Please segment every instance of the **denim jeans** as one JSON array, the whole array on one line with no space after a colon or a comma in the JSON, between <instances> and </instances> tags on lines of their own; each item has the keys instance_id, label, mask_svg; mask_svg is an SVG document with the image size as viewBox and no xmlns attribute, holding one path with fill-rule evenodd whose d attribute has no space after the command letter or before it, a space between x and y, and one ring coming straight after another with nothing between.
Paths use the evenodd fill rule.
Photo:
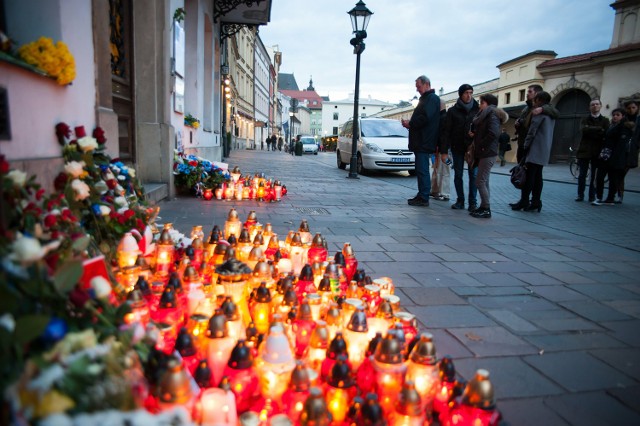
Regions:
<instances>
[{"instance_id":1,"label":"denim jeans","mask_svg":"<svg viewBox=\"0 0 640 426\"><path fill-rule=\"evenodd\" d=\"M578 184L578 196L584 198L584 194L586 186L586 176L589 171L591 171L590 176L589 188L588 197L591 202L596 196L596 187L594 183L595 182L597 165L595 159L577 159L579 169Z\"/></svg>"},{"instance_id":2,"label":"denim jeans","mask_svg":"<svg viewBox=\"0 0 640 426\"><path fill-rule=\"evenodd\" d=\"M464 167L466 163L464 159L464 154L452 153L453 158L454 180L454 184L457 196L457 202L464 202L465 199L463 181L463 177ZM468 171L469 181L469 205L476 205L477 193L476 179L477 175L477 167Z\"/></svg>"},{"instance_id":3,"label":"denim jeans","mask_svg":"<svg viewBox=\"0 0 640 426\"><path fill-rule=\"evenodd\" d=\"M491 170L496 160L496 157L480 158L478 162L477 174L478 172L477 181L477 185L481 200L480 207L486 209L490 208L490 194L489 181Z\"/></svg>"},{"instance_id":4,"label":"denim jeans","mask_svg":"<svg viewBox=\"0 0 640 426\"><path fill-rule=\"evenodd\" d=\"M415 169L417 178L418 188L418 194L423 200L428 201L430 196L431 187L430 164L430 158L431 154L422 152L415 152Z\"/></svg>"}]
</instances>

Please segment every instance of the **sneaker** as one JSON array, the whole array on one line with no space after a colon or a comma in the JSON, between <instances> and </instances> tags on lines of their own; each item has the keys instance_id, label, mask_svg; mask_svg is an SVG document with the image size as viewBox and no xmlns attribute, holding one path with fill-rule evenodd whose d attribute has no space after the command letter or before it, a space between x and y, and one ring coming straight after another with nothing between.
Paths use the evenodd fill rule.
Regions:
<instances>
[{"instance_id":1,"label":"sneaker","mask_svg":"<svg viewBox=\"0 0 640 426\"><path fill-rule=\"evenodd\" d=\"M408 201L408 204L412 206L425 206L425 207L429 206L429 201L425 200L420 197L415 197L417 198Z\"/></svg>"},{"instance_id":2,"label":"sneaker","mask_svg":"<svg viewBox=\"0 0 640 426\"><path fill-rule=\"evenodd\" d=\"M469 206L467 210L470 212L472 212L478 209L478 208L477 204L473 203L471 204L469 204Z\"/></svg>"},{"instance_id":3,"label":"sneaker","mask_svg":"<svg viewBox=\"0 0 640 426\"><path fill-rule=\"evenodd\" d=\"M591 200L591 205L596 206L598 206L603 205L602 200Z\"/></svg>"},{"instance_id":4,"label":"sneaker","mask_svg":"<svg viewBox=\"0 0 640 426\"><path fill-rule=\"evenodd\" d=\"M579 196L575 198L576 203L577 202L580 202L584 201L584 197L583 196Z\"/></svg>"},{"instance_id":5,"label":"sneaker","mask_svg":"<svg viewBox=\"0 0 640 426\"><path fill-rule=\"evenodd\" d=\"M615 204L614 200L611 200L607 199L599 203L602 205L611 206L615 205Z\"/></svg>"},{"instance_id":6,"label":"sneaker","mask_svg":"<svg viewBox=\"0 0 640 426\"><path fill-rule=\"evenodd\" d=\"M616 195L614 199L614 203L617 204L622 204L623 198L618 195Z\"/></svg>"},{"instance_id":7,"label":"sneaker","mask_svg":"<svg viewBox=\"0 0 640 426\"><path fill-rule=\"evenodd\" d=\"M464 202L458 201L455 204L451 205L451 209L458 210L464 210L465 207Z\"/></svg>"},{"instance_id":8,"label":"sneaker","mask_svg":"<svg viewBox=\"0 0 640 426\"><path fill-rule=\"evenodd\" d=\"M471 216L477 218L491 218L491 213L490 209L486 208L478 208L478 209L470 213Z\"/></svg>"},{"instance_id":9,"label":"sneaker","mask_svg":"<svg viewBox=\"0 0 640 426\"><path fill-rule=\"evenodd\" d=\"M588 201L591 202L598 201L600 201L595 198L590 197Z\"/></svg>"},{"instance_id":10,"label":"sneaker","mask_svg":"<svg viewBox=\"0 0 640 426\"><path fill-rule=\"evenodd\" d=\"M449 197L447 197L441 194L437 195L432 197L438 201L448 201L449 199Z\"/></svg>"}]
</instances>

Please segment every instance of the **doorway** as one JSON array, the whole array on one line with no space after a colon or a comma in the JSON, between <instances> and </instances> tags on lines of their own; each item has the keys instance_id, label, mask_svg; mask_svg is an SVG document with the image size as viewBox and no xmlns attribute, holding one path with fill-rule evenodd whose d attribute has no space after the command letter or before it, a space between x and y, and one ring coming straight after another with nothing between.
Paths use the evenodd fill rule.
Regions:
<instances>
[{"instance_id":1,"label":"doorway","mask_svg":"<svg viewBox=\"0 0 640 426\"><path fill-rule=\"evenodd\" d=\"M568 161L571 156L570 148L576 150L580 142L581 136L581 131L580 126L581 120L589 114L589 104L592 98L585 92L578 89L573 89L564 93L556 105L560 115L556 122L554 132L553 143L549 161L551 163Z\"/></svg>"},{"instance_id":2,"label":"doorway","mask_svg":"<svg viewBox=\"0 0 640 426\"><path fill-rule=\"evenodd\" d=\"M132 14L131 0L109 0L111 71L113 109L118 118L119 156L122 160L133 163L136 161L135 155L134 106L133 67Z\"/></svg>"}]
</instances>

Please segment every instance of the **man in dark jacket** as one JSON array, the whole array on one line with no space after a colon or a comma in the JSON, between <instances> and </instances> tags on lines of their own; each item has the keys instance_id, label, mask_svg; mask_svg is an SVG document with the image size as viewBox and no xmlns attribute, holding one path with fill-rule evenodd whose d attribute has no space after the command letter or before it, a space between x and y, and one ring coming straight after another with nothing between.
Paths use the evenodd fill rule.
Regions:
<instances>
[{"instance_id":1,"label":"man in dark jacket","mask_svg":"<svg viewBox=\"0 0 640 426\"><path fill-rule=\"evenodd\" d=\"M445 149L441 152L447 152L450 148L453 158L454 180L454 184L457 196L456 202L452 205L452 209L464 209L465 199L463 180L463 174L465 162L464 155L467 148L472 140L469 135L470 128L473 118L479 112L479 105L473 97L473 87L468 84L464 84L459 87L458 91L459 97L455 105L450 108L447 112L444 127L441 132L441 142ZM468 169L469 181L469 211L474 211L477 207L477 189L476 185L477 167L472 167Z\"/></svg>"},{"instance_id":2,"label":"man in dark jacket","mask_svg":"<svg viewBox=\"0 0 640 426\"><path fill-rule=\"evenodd\" d=\"M603 145L605 133L609 126L609 119L600 114L601 104L600 99L593 99L590 103L590 115L581 120L581 140L576 155L578 162L579 173L576 202L583 201L586 184L586 174L591 170L588 195L590 203L596 200L596 187L595 183L596 170L599 163L598 158Z\"/></svg>"},{"instance_id":3,"label":"man in dark jacket","mask_svg":"<svg viewBox=\"0 0 640 426\"><path fill-rule=\"evenodd\" d=\"M409 130L409 144L408 149L415 153L415 167L418 185L418 193L415 197L408 200L408 204L414 206L428 206L431 186L429 167L430 155L435 152L438 144L440 115L440 99L431 88L430 81L426 76L422 75L415 80L416 89L421 95L418 104L409 120L401 119L402 125Z\"/></svg>"}]
</instances>

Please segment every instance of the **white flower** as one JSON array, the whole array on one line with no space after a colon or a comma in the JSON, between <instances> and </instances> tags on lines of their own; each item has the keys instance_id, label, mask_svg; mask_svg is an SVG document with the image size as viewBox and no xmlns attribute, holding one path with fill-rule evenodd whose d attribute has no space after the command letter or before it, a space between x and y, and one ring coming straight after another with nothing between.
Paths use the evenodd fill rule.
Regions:
<instances>
[{"instance_id":1,"label":"white flower","mask_svg":"<svg viewBox=\"0 0 640 426\"><path fill-rule=\"evenodd\" d=\"M77 142L78 145L83 152L89 152L94 150L98 148L98 144L95 138L89 136L85 136L85 137L78 139Z\"/></svg>"},{"instance_id":2,"label":"white flower","mask_svg":"<svg viewBox=\"0 0 640 426\"><path fill-rule=\"evenodd\" d=\"M110 214L111 210L109 207L102 205L100 205L100 214L103 216L107 216Z\"/></svg>"},{"instance_id":3,"label":"white flower","mask_svg":"<svg viewBox=\"0 0 640 426\"><path fill-rule=\"evenodd\" d=\"M126 198L121 196L114 198L114 203L116 206L123 207L128 206L128 203Z\"/></svg>"},{"instance_id":4,"label":"white flower","mask_svg":"<svg viewBox=\"0 0 640 426\"><path fill-rule=\"evenodd\" d=\"M118 175L117 179L120 181L125 181L126 179L127 178L123 175Z\"/></svg>"},{"instance_id":5,"label":"white flower","mask_svg":"<svg viewBox=\"0 0 640 426\"><path fill-rule=\"evenodd\" d=\"M21 235L12 243L12 252L9 256L12 260L23 263L32 263L38 261L45 255L45 251L37 239Z\"/></svg>"},{"instance_id":6,"label":"white flower","mask_svg":"<svg viewBox=\"0 0 640 426\"><path fill-rule=\"evenodd\" d=\"M65 374L65 370L61 365L56 363L51 365L47 367L34 379L30 381L27 385L27 389L37 391L46 392L50 390L54 383L64 378Z\"/></svg>"},{"instance_id":7,"label":"white flower","mask_svg":"<svg viewBox=\"0 0 640 426\"><path fill-rule=\"evenodd\" d=\"M8 178L12 181L14 186L20 188L24 187L27 179L27 175L25 172L18 170L12 170L7 174L7 178Z\"/></svg>"},{"instance_id":8,"label":"white flower","mask_svg":"<svg viewBox=\"0 0 640 426\"><path fill-rule=\"evenodd\" d=\"M90 187L84 182L78 179L74 179L71 184L72 189L74 190L76 195L75 198L76 201L80 201L86 199L90 194Z\"/></svg>"},{"instance_id":9,"label":"white flower","mask_svg":"<svg viewBox=\"0 0 640 426\"><path fill-rule=\"evenodd\" d=\"M128 173L129 175L132 179L135 178L136 174L135 169L131 167L128 167Z\"/></svg>"},{"instance_id":10,"label":"white flower","mask_svg":"<svg viewBox=\"0 0 640 426\"><path fill-rule=\"evenodd\" d=\"M114 192L117 194L124 195L126 192L124 188L119 184L115 187Z\"/></svg>"},{"instance_id":11,"label":"white flower","mask_svg":"<svg viewBox=\"0 0 640 426\"><path fill-rule=\"evenodd\" d=\"M69 175L74 178L77 178L81 176L84 171L84 166L87 164L83 161L78 162L76 161L71 161L67 163L66 163L64 167L65 172Z\"/></svg>"},{"instance_id":12,"label":"white flower","mask_svg":"<svg viewBox=\"0 0 640 426\"><path fill-rule=\"evenodd\" d=\"M111 294L112 290L111 284L104 277L100 276L96 276L90 280L90 286L94 291L97 298L106 298Z\"/></svg>"},{"instance_id":13,"label":"white flower","mask_svg":"<svg viewBox=\"0 0 640 426\"><path fill-rule=\"evenodd\" d=\"M108 190L109 189L107 185L103 180L98 180L94 185L94 187L98 193L102 195L106 193Z\"/></svg>"},{"instance_id":14,"label":"white flower","mask_svg":"<svg viewBox=\"0 0 640 426\"><path fill-rule=\"evenodd\" d=\"M11 333L13 333L13 332L15 328L15 320L11 314L10 313L6 313L0 317L0 327L3 327Z\"/></svg>"}]
</instances>

